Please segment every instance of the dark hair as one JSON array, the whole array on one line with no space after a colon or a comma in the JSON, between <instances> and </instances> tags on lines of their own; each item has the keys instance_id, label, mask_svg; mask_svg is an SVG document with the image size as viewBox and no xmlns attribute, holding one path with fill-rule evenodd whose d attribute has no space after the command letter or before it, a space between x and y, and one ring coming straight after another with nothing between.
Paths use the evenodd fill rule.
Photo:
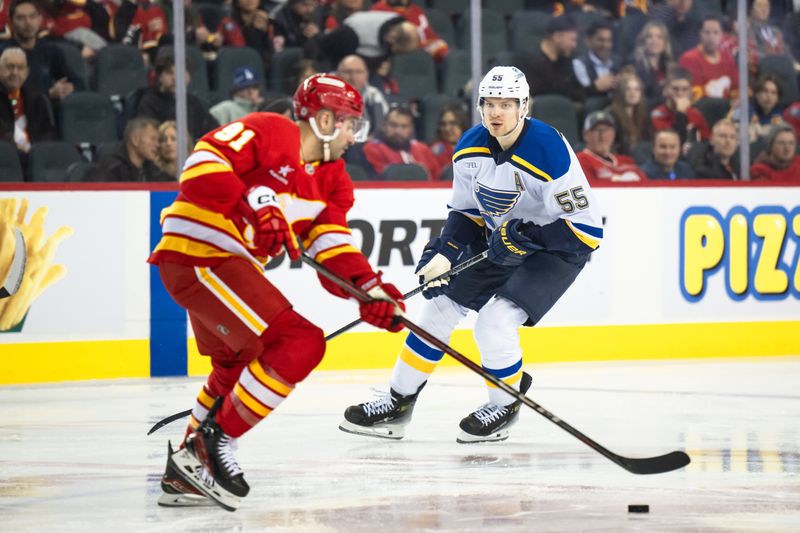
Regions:
<instances>
[{"instance_id":1,"label":"dark hair","mask_svg":"<svg viewBox=\"0 0 800 533\"><path fill-rule=\"evenodd\" d=\"M664 134L669 134L674 135L678 137L679 147L680 145L680 140L681 142L680 136L676 130L669 128L667 129L657 130L653 136L653 143L655 143L655 141L659 135Z\"/></svg>"},{"instance_id":2,"label":"dark hair","mask_svg":"<svg viewBox=\"0 0 800 533\"><path fill-rule=\"evenodd\" d=\"M702 19L701 28L705 25L706 22L711 21L715 21L719 24L721 29L724 29L725 25L722 17L716 14L711 13L704 15Z\"/></svg>"},{"instance_id":3,"label":"dark hair","mask_svg":"<svg viewBox=\"0 0 800 533\"><path fill-rule=\"evenodd\" d=\"M666 75L665 84L668 84L673 81L681 79L688 80L691 85L692 81L692 77L691 73L687 70L681 67L677 66L671 66L668 70Z\"/></svg>"},{"instance_id":4,"label":"dark hair","mask_svg":"<svg viewBox=\"0 0 800 533\"><path fill-rule=\"evenodd\" d=\"M386 114L386 119L391 114L398 114L409 118L413 121L414 116L409 106L405 104L397 103L392 103L389 108L389 110Z\"/></svg>"},{"instance_id":5,"label":"dark hair","mask_svg":"<svg viewBox=\"0 0 800 533\"><path fill-rule=\"evenodd\" d=\"M291 111L293 108L293 103L291 98L287 97L280 97L272 99L266 100L258 107L258 112L269 112L282 114L288 110Z\"/></svg>"},{"instance_id":6,"label":"dark hair","mask_svg":"<svg viewBox=\"0 0 800 533\"><path fill-rule=\"evenodd\" d=\"M586 31L586 37L590 38L594 37L599 31L603 30L607 30L613 32L613 26L608 20L602 19L604 20L597 20L591 23L588 27Z\"/></svg>"},{"instance_id":7,"label":"dark hair","mask_svg":"<svg viewBox=\"0 0 800 533\"><path fill-rule=\"evenodd\" d=\"M170 68L175 66L174 48L171 46L163 46L158 49L154 63L155 72L157 76ZM192 58L187 55L185 57L185 62L186 70L190 72L192 71L193 65Z\"/></svg>"},{"instance_id":8,"label":"dark hair","mask_svg":"<svg viewBox=\"0 0 800 533\"><path fill-rule=\"evenodd\" d=\"M768 82L773 83L776 87L779 101L782 98L783 94L782 86L778 77L771 73L767 73L761 75L755 82L753 88L753 94L761 91Z\"/></svg>"},{"instance_id":9,"label":"dark hair","mask_svg":"<svg viewBox=\"0 0 800 533\"><path fill-rule=\"evenodd\" d=\"M462 132L467 130L469 126L468 119L462 105L453 103L454 104L447 104L442 107L439 117L439 122L446 113L451 113L454 115L455 119L462 131Z\"/></svg>"},{"instance_id":10,"label":"dark hair","mask_svg":"<svg viewBox=\"0 0 800 533\"><path fill-rule=\"evenodd\" d=\"M157 120L151 117L138 116L128 121L123 134L123 143L127 145L130 141L134 133L148 127L153 127L157 131L159 127L159 124Z\"/></svg>"},{"instance_id":11,"label":"dark hair","mask_svg":"<svg viewBox=\"0 0 800 533\"><path fill-rule=\"evenodd\" d=\"M30 4L34 6L38 13L42 13L42 8L37 0L16 0L11 3L9 10L9 23L13 18L16 10L19 5L26 4Z\"/></svg>"}]
</instances>

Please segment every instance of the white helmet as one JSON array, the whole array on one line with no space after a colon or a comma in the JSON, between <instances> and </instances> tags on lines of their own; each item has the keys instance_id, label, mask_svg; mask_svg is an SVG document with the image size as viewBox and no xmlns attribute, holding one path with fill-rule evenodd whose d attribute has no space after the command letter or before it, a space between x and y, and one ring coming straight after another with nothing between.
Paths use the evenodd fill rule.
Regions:
<instances>
[{"instance_id":1,"label":"white helmet","mask_svg":"<svg viewBox=\"0 0 800 533\"><path fill-rule=\"evenodd\" d=\"M484 77L479 85L477 106L483 123L484 119L482 107L483 99L487 97L517 99L519 106L518 127L527 115L530 92L530 88L523 72L514 66L495 66Z\"/></svg>"}]
</instances>

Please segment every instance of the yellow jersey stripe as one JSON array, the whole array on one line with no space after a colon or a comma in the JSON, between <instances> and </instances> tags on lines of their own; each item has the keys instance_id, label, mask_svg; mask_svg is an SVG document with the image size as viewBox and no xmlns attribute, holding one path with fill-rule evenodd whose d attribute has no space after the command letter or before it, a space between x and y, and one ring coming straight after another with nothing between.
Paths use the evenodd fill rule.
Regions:
<instances>
[{"instance_id":1,"label":"yellow jersey stripe","mask_svg":"<svg viewBox=\"0 0 800 533\"><path fill-rule=\"evenodd\" d=\"M216 148L208 143L204 141L200 141L194 146L194 151L198 151L203 150L213 153L229 163L230 165L230 160L224 155Z\"/></svg>"},{"instance_id":2,"label":"yellow jersey stripe","mask_svg":"<svg viewBox=\"0 0 800 533\"><path fill-rule=\"evenodd\" d=\"M229 234L235 236L239 235L239 231L233 222L220 213L204 209L193 204L181 201L176 201L170 206L162 210L161 215L161 223L163 224L165 217L172 215L179 216L198 221L213 227L219 228Z\"/></svg>"},{"instance_id":3,"label":"yellow jersey stripe","mask_svg":"<svg viewBox=\"0 0 800 533\"><path fill-rule=\"evenodd\" d=\"M212 246L183 237L171 235L164 235L156 247L154 251L171 251L194 257L208 258L215 257L227 257L232 255L230 252L222 250Z\"/></svg>"},{"instance_id":4,"label":"yellow jersey stripe","mask_svg":"<svg viewBox=\"0 0 800 533\"><path fill-rule=\"evenodd\" d=\"M207 163L202 163L195 166L182 172L179 178L179 182L184 182L202 175L224 172L231 172L232 168L227 165L215 162L209 162Z\"/></svg>"},{"instance_id":5,"label":"yellow jersey stripe","mask_svg":"<svg viewBox=\"0 0 800 533\"><path fill-rule=\"evenodd\" d=\"M268 326L265 321L243 302L207 267L196 267L195 269L202 283L230 310L252 331L257 335L261 335Z\"/></svg>"},{"instance_id":6,"label":"yellow jersey stripe","mask_svg":"<svg viewBox=\"0 0 800 533\"><path fill-rule=\"evenodd\" d=\"M240 399L242 403L259 416L263 418L267 416L272 410L259 402L253 397L238 383L234 386L234 394Z\"/></svg>"},{"instance_id":7,"label":"yellow jersey stripe","mask_svg":"<svg viewBox=\"0 0 800 533\"><path fill-rule=\"evenodd\" d=\"M506 378L500 380L511 386L515 385L521 380L522 374L522 368L518 372ZM489 381L485 380L487 386L491 388L499 388Z\"/></svg>"},{"instance_id":8,"label":"yellow jersey stripe","mask_svg":"<svg viewBox=\"0 0 800 533\"><path fill-rule=\"evenodd\" d=\"M331 249L325 251L320 253L315 256L315 260L319 262L323 262L334 257L344 253L362 253L358 249L353 246L348 244L349 245L344 245Z\"/></svg>"},{"instance_id":9,"label":"yellow jersey stripe","mask_svg":"<svg viewBox=\"0 0 800 533\"><path fill-rule=\"evenodd\" d=\"M308 235L307 239L304 243L304 245L307 249L308 246L306 242L310 244L315 239L321 234L331 232L343 233L352 234L352 231L347 227L334 224L321 224L312 228Z\"/></svg>"},{"instance_id":10,"label":"yellow jersey stripe","mask_svg":"<svg viewBox=\"0 0 800 533\"><path fill-rule=\"evenodd\" d=\"M599 247L600 241L591 237L577 229L569 220L565 219L568 226L579 239L585 244L591 248L595 249Z\"/></svg>"},{"instance_id":11,"label":"yellow jersey stripe","mask_svg":"<svg viewBox=\"0 0 800 533\"><path fill-rule=\"evenodd\" d=\"M280 395L286 397L292 392L293 388L280 382L271 376L267 375L256 359L248 365L250 371L260 382Z\"/></svg>"},{"instance_id":12,"label":"yellow jersey stripe","mask_svg":"<svg viewBox=\"0 0 800 533\"><path fill-rule=\"evenodd\" d=\"M460 156L472 153L491 153L489 147L469 147L460 150L453 155L452 160L454 161Z\"/></svg>"},{"instance_id":13,"label":"yellow jersey stripe","mask_svg":"<svg viewBox=\"0 0 800 533\"><path fill-rule=\"evenodd\" d=\"M528 162L516 155L512 155L511 159L524 167L534 173L544 178L548 181L553 181L553 179L550 175Z\"/></svg>"},{"instance_id":14,"label":"yellow jersey stripe","mask_svg":"<svg viewBox=\"0 0 800 533\"><path fill-rule=\"evenodd\" d=\"M400 353L399 358L408 365L421 372L429 374L433 372L436 366L436 363L424 361L410 350L408 347L404 347Z\"/></svg>"}]
</instances>

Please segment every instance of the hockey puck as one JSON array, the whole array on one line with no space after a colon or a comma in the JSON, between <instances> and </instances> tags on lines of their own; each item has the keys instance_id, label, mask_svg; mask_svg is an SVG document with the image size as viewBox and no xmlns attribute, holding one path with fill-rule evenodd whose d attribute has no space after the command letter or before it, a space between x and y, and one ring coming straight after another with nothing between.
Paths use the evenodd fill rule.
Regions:
<instances>
[{"instance_id":1,"label":"hockey puck","mask_svg":"<svg viewBox=\"0 0 800 533\"><path fill-rule=\"evenodd\" d=\"M628 505L628 512L631 513L649 513L649 505L643 504L630 504L632 505Z\"/></svg>"}]
</instances>

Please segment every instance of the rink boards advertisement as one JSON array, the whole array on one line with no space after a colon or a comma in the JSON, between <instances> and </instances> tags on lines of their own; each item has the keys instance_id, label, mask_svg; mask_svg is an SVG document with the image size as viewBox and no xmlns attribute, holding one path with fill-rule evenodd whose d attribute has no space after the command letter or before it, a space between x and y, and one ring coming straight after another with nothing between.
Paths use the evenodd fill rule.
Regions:
<instances>
[{"instance_id":1,"label":"rink boards advertisement","mask_svg":"<svg viewBox=\"0 0 800 533\"><path fill-rule=\"evenodd\" d=\"M604 240L574 284L536 328L523 328L521 335L526 364L559 361L791 355L800 354L800 187L637 187L595 189L604 224ZM159 212L175 198L175 191L123 190L15 190L0 192L0 283L5 283L9 262L14 255L13 235L18 228L26 240L27 264L20 290L0 301L0 384L108 378L206 374L209 361L198 353L184 312L174 304L161 286L158 272L145 262L160 233ZM414 267L426 242L443 227L450 192L448 188L359 188L349 220L355 240L386 278L406 293L417 285ZM289 297L298 311L329 333L358 317L357 304L331 296L320 286L312 269L279 257L267 266L267 277ZM322 369L389 368L402 344L404 335L381 332L363 324L329 342ZM478 358L470 327L475 316L468 316L450 343L468 356ZM419 295L406 301L412 321L423 299Z\"/></svg>"}]
</instances>

